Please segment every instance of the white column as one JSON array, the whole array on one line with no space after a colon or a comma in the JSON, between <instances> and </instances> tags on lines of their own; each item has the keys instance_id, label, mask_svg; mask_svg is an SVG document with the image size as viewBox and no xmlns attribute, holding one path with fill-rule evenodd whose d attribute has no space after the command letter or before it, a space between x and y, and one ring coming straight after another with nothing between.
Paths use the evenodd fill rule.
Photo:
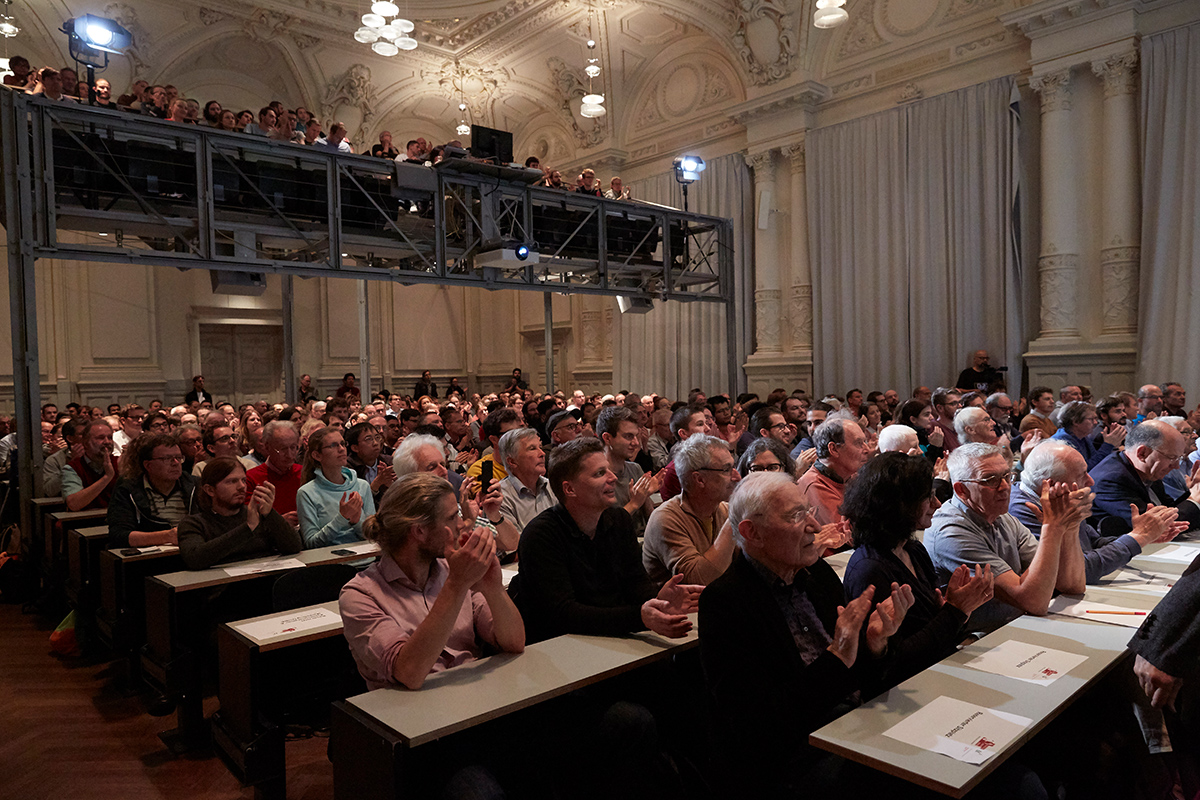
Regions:
<instances>
[{"instance_id":1,"label":"white column","mask_svg":"<svg viewBox=\"0 0 1200 800\"><path fill-rule=\"evenodd\" d=\"M1140 253L1140 223L1141 219L1138 152L1138 118L1136 98L1138 53L1131 51L1091 63L1092 71L1104 81L1103 123L1104 127L1104 164L1102 200L1102 238L1101 263L1103 286L1103 334L1116 335L1136 334L1138 306L1138 268Z\"/></svg>"},{"instance_id":2,"label":"white column","mask_svg":"<svg viewBox=\"0 0 1200 800\"><path fill-rule=\"evenodd\" d=\"M782 353L780 331L781 297L778 252L778 225L772 224L770 210L775 195L774 150L768 150L748 156L748 162L753 171L755 187L755 287L756 355Z\"/></svg>"},{"instance_id":3,"label":"white column","mask_svg":"<svg viewBox=\"0 0 1200 800\"><path fill-rule=\"evenodd\" d=\"M803 141L784 148L784 154L790 158L791 174L791 245L790 294L788 307L792 350L812 352L813 314L805 177L805 145Z\"/></svg>"},{"instance_id":4,"label":"white column","mask_svg":"<svg viewBox=\"0 0 1200 800\"><path fill-rule=\"evenodd\" d=\"M1042 174L1042 220L1041 243L1038 263L1041 294L1041 337L1076 337L1079 333L1077 300L1079 255L1077 203L1075 193L1075 155L1073 143L1071 100L1071 76L1070 68L1032 77L1030 85L1041 94L1042 128L1041 170Z\"/></svg>"}]
</instances>

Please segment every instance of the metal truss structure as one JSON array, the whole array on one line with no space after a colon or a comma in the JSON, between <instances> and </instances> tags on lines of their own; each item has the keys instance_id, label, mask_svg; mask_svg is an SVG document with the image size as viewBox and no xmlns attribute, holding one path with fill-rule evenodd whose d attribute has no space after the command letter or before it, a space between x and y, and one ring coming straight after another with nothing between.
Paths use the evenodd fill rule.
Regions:
<instances>
[{"instance_id":1,"label":"metal truss structure","mask_svg":"<svg viewBox=\"0 0 1200 800\"><path fill-rule=\"evenodd\" d=\"M285 305L290 305L290 276L316 276L535 291L549 293L586 293L624 297L634 301L704 301L733 304L732 221L646 203L611 200L531 185L540 172L451 157L433 167L354 155L40 98L13 91L0 91L0 151L4 168L3 219L7 234L18 449L23 454L39 452L36 431L39 396L34 263L39 258L196 268L257 275L273 272L284 274ZM38 458L20 460L21 514L26 514ZM289 330L285 330L285 387L293 388ZM737 363L731 351L729 375L736 375ZM728 329L736 318L731 309L726 314ZM515 256L519 248L529 250L523 261Z\"/></svg>"}]
</instances>

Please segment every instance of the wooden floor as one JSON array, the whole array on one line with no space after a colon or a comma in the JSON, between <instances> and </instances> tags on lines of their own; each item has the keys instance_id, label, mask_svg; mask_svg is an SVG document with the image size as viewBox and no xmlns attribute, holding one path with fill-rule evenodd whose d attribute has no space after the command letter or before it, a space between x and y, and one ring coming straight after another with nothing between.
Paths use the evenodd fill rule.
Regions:
<instances>
[{"instance_id":1,"label":"wooden floor","mask_svg":"<svg viewBox=\"0 0 1200 800\"><path fill-rule=\"evenodd\" d=\"M242 787L215 755L175 758L162 744L156 734L174 726L174 717L151 717L139 695L125 696L115 689L114 666L102 660L64 659L52 654L47 640L55 622L22 613L19 606L0 603L0 798L6 800L139 800L143 798L197 799L253 798L253 789ZM314 800L332 797L332 768L326 757L326 739L317 738L287 743L289 800ZM215 697L206 702L207 714L216 707Z\"/></svg>"}]
</instances>

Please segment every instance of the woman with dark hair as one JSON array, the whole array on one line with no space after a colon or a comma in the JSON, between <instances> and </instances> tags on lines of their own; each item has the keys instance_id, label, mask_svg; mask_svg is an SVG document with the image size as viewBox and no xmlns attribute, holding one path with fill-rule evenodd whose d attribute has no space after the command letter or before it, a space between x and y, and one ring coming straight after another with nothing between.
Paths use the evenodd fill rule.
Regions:
<instances>
[{"instance_id":1,"label":"woman with dark hair","mask_svg":"<svg viewBox=\"0 0 1200 800\"><path fill-rule=\"evenodd\" d=\"M941 430L935 423L932 405L928 402L913 399L908 401L901 406L897 421L912 428L917 432L919 446L922 452L931 462L935 462L945 454L943 447L943 434Z\"/></svg>"},{"instance_id":2,"label":"woman with dark hair","mask_svg":"<svg viewBox=\"0 0 1200 800\"><path fill-rule=\"evenodd\" d=\"M890 641L899 645L896 666L887 677L891 686L931 665L952 652L971 613L992 598L993 579L990 566L973 570L961 564L952 575L944 596L936 586L935 570L926 549L912 534L928 527L935 511L942 505L933 494L933 468L927 459L889 451L866 463L847 487L840 511L851 525L855 550L848 563L843 581L848 597L857 597L869 586L875 587L874 604L888 598L893 583L911 586L915 600L896 635Z\"/></svg>"},{"instance_id":3,"label":"woman with dark hair","mask_svg":"<svg viewBox=\"0 0 1200 800\"><path fill-rule=\"evenodd\" d=\"M273 508L275 487L267 481L256 487L248 503L245 467L233 456L221 456L207 461L199 483L200 512L184 518L179 524L178 533L180 555L187 569L205 569L219 563L282 554L294 554L302 549L299 533Z\"/></svg>"},{"instance_id":4,"label":"woman with dark hair","mask_svg":"<svg viewBox=\"0 0 1200 800\"><path fill-rule=\"evenodd\" d=\"M798 477L795 462L791 457L787 447L772 437L757 437L747 448L737 463L736 470L740 476L746 476L758 472L784 472L794 479Z\"/></svg>"}]
</instances>

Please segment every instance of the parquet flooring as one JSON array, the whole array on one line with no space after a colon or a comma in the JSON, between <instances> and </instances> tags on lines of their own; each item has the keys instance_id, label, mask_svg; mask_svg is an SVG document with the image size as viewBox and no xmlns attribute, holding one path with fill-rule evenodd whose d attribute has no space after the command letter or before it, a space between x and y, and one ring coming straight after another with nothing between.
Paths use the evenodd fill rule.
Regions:
<instances>
[{"instance_id":1,"label":"parquet flooring","mask_svg":"<svg viewBox=\"0 0 1200 800\"><path fill-rule=\"evenodd\" d=\"M125 696L115 688L115 665L103 661L59 658L50 652L48 639L55 622L22 613L19 606L0 604L0 800L176 800L253 798L253 790L242 786L215 755L175 758L156 736L173 725L174 717L151 717L139 696ZM325 800L332 797L332 768L326 757L326 739L315 738L287 743L288 800ZM207 714L217 706L215 698L206 700Z\"/></svg>"}]
</instances>

